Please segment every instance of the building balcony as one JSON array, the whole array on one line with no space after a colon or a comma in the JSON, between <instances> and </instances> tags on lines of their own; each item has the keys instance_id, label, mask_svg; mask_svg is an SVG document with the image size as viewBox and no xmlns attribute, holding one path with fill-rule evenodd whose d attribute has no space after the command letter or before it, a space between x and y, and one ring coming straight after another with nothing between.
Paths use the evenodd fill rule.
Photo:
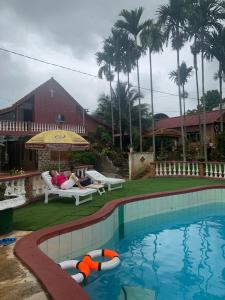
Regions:
<instances>
[{"instance_id":1,"label":"building balcony","mask_svg":"<svg viewBox=\"0 0 225 300\"><path fill-rule=\"evenodd\" d=\"M72 131L81 135L85 135L86 133L85 127L81 125L63 124L52 124L46 123L26 122L6 121L4 121L0 120L0 135L4 135L23 136L31 135L31 136L44 131L55 130L60 129L70 131Z\"/></svg>"}]
</instances>

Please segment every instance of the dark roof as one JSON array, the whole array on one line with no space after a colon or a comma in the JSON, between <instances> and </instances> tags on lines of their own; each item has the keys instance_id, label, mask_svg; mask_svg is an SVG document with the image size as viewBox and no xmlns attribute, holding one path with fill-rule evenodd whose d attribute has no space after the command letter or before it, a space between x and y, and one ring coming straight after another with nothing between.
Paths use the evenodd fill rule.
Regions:
<instances>
[{"instance_id":1,"label":"dark roof","mask_svg":"<svg viewBox=\"0 0 225 300\"><path fill-rule=\"evenodd\" d=\"M155 123L155 127L156 129L167 128L179 128L181 125L181 117L172 117L170 118L162 119L158 121ZM199 115L200 117L201 123L203 123L203 113L198 114L197 112L197 114L187 115L185 117L185 126L195 126L199 124ZM224 108L220 114L220 110L210 111L211 112L206 112L206 124L212 124L217 121L220 117L222 113L222 116L225 112L225 110Z\"/></svg>"}]
</instances>

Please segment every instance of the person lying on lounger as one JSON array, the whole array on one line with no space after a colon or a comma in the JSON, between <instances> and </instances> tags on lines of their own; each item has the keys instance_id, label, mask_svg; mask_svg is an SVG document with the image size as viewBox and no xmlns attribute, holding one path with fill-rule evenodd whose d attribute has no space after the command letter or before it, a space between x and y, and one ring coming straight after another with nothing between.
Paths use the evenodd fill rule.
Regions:
<instances>
[{"instance_id":1,"label":"person lying on lounger","mask_svg":"<svg viewBox=\"0 0 225 300\"><path fill-rule=\"evenodd\" d=\"M78 179L82 186L87 186L91 184L91 179L87 177L82 177L81 175L81 171L80 174L77 174ZM70 172L75 174L76 170L75 166L71 166L70 168Z\"/></svg>"},{"instance_id":2,"label":"person lying on lounger","mask_svg":"<svg viewBox=\"0 0 225 300\"><path fill-rule=\"evenodd\" d=\"M57 185L59 188L64 190L72 188L75 185L82 189L86 189L80 183L78 178L73 173L66 171L68 172L63 172L59 174L56 170L53 170L49 171L49 173L52 178L51 177L51 181L53 185Z\"/></svg>"}]
</instances>

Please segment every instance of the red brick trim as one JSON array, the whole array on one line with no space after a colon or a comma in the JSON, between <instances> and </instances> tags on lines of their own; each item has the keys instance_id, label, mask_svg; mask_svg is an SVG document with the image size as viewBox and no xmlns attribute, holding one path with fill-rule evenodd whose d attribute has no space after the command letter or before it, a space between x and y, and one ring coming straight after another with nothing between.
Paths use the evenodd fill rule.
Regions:
<instances>
[{"instance_id":1,"label":"red brick trim","mask_svg":"<svg viewBox=\"0 0 225 300\"><path fill-rule=\"evenodd\" d=\"M25 173L20 175L16 175L8 176L0 177L0 182L5 181L9 181L25 178L37 176L41 174L39 171L32 171L34 172L30 171L32 172L25 172Z\"/></svg>"},{"instance_id":2,"label":"red brick trim","mask_svg":"<svg viewBox=\"0 0 225 300\"><path fill-rule=\"evenodd\" d=\"M106 218L113 213L113 212L119 205L140 200L146 200L152 198L181 194L195 192L208 189L214 189L225 188L225 185L211 185L207 186L198 187L166 192L160 192L117 199L108 203L97 212L94 214L79 220L42 229L32 233L17 242L14 250L15 254L37 278L41 283L43 287L51 299L60 300L90 300L90 299L80 285L75 282L68 274L60 269L58 265L45 255L38 247L39 244L55 236L89 226L98 222Z\"/></svg>"}]
</instances>

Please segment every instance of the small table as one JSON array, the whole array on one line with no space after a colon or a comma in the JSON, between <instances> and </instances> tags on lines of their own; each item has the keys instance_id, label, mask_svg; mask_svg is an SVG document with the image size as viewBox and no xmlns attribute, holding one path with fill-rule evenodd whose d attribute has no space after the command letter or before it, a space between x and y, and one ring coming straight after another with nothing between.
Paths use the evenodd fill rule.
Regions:
<instances>
[{"instance_id":1,"label":"small table","mask_svg":"<svg viewBox=\"0 0 225 300\"><path fill-rule=\"evenodd\" d=\"M95 183L91 184L85 187L96 189L100 195L101 195L106 192L104 188L104 185L102 184Z\"/></svg>"}]
</instances>

